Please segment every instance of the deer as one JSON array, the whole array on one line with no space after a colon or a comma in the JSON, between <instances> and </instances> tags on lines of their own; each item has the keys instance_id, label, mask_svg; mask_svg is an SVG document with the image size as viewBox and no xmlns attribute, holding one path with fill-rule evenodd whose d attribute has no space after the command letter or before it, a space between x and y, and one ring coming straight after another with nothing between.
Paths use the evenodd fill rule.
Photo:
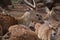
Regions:
<instances>
[{"instance_id":1,"label":"deer","mask_svg":"<svg viewBox=\"0 0 60 40\"><path fill-rule=\"evenodd\" d=\"M8 30L10 31L8 33L4 35L2 40L7 40L5 39L10 40L39 40L38 36L36 35L34 31L32 31L27 27L24 25L18 24L20 25L16 25L10 26Z\"/></svg>"},{"instance_id":2,"label":"deer","mask_svg":"<svg viewBox=\"0 0 60 40\"><path fill-rule=\"evenodd\" d=\"M30 7L29 8L21 17L15 18L20 22L18 23L23 24L27 26L30 24L31 20L31 16L33 13L33 8L37 7L35 6L35 2L36 1L32 0L34 4L29 3L27 0L24 0L25 4L28 4L26 5Z\"/></svg>"}]
</instances>

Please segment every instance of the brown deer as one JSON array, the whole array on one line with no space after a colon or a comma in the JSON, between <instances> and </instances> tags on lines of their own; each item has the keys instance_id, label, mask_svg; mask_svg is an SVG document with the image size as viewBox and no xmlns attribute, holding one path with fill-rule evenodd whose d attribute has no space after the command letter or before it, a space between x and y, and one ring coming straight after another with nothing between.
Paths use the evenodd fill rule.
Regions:
<instances>
[{"instance_id":1,"label":"brown deer","mask_svg":"<svg viewBox=\"0 0 60 40\"><path fill-rule=\"evenodd\" d=\"M10 26L9 31L10 34L8 35L9 36L9 38L6 38L5 36L4 38L8 39L8 40L39 40L39 38L37 37L37 35L35 34L35 32L32 31L27 27L25 25L13 25L13 26ZM10 35L10 36L9 36Z\"/></svg>"}]
</instances>

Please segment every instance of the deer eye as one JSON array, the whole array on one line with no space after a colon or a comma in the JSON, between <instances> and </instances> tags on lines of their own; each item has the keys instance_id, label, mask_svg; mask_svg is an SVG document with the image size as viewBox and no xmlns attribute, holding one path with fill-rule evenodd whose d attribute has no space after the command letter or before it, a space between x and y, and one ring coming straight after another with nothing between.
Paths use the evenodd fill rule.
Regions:
<instances>
[{"instance_id":1,"label":"deer eye","mask_svg":"<svg viewBox=\"0 0 60 40\"><path fill-rule=\"evenodd\" d=\"M38 20L41 20L41 18L38 18Z\"/></svg>"},{"instance_id":2,"label":"deer eye","mask_svg":"<svg viewBox=\"0 0 60 40\"><path fill-rule=\"evenodd\" d=\"M37 13L36 16L39 16Z\"/></svg>"}]
</instances>

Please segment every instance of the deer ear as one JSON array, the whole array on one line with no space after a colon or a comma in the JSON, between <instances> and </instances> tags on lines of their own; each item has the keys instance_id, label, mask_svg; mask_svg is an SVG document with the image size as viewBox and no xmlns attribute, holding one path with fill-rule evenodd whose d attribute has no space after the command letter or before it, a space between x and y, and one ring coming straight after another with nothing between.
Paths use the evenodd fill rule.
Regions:
<instances>
[{"instance_id":1,"label":"deer ear","mask_svg":"<svg viewBox=\"0 0 60 40\"><path fill-rule=\"evenodd\" d=\"M35 0L31 0L33 1L33 4L32 4L26 0L24 0L25 3L33 8L35 8L36 7Z\"/></svg>"}]
</instances>

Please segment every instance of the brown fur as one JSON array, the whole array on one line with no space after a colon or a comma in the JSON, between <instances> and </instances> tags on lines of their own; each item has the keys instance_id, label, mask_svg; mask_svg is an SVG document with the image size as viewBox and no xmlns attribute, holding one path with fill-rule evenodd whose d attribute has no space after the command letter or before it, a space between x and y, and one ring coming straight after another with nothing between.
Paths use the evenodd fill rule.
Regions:
<instances>
[{"instance_id":1,"label":"brown fur","mask_svg":"<svg viewBox=\"0 0 60 40\"><path fill-rule=\"evenodd\" d=\"M10 34L11 33L9 40L39 40L36 34L28 28L27 28L23 25L13 25L15 26L11 26L9 29Z\"/></svg>"},{"instance_id":2,"label":"brown fur","mask_svg":"<svg viewBox=\"0 0 60 40\"><path fill-rule=\"evenodd\" d=\"M24 25L29 26L29 25L31 21L30 17L31 19L30 15L31 17L30 12L26 12L20 17L18 17L16 18L19 23L19 24L23 24Z\"/></svg>"},{"instance_id":3,"label":"brown fur","mask_svg":"<svg viewBox=\"0 0 60 40\"><path fill-rule=\"evenodd\" d=\"M24 25L29 26L29 24L33 21L41 23L43 23L43 21L41 15L40 15L36 13L35 15L32 11L32 13L28 11L26 12L20 17L16 18L17 19L19 23ZM34 15L34 16L33 17L33 15Z\"/></svg>"},{"instance_id":4,"label":"brown fur","mask_svg":"<svg viewBox=\"0 0 60 40\"><path fill-rule=\"evenodd\" d=\"M9 15L0 14L0 25L2 26L3 36L7 31L8 33L8 30L9 26L17 24L17 22L14 17L13 17Z\"/></svg>"},{"instance_id":5,"label":"brown fur","mask_svg":"<svg viewBox=\"0 0 60 40\"><path fill-rule=\"evenodd\" d=\"M59 22L57 29L57 35L56 38L57 36L56 40L60 40L60 24Z\"/></svg>"},{"instance_id":6,"label":"brown fur","mask_svg":"<svg viewBox=\"0 0 60 40\"><path fill-rule=\"evenodd\" d=\"M2 26L0 24L0 36L4 35L3 34L2 30Z\"/></svg>"},{"instance_id":7,"label":"brown fur","mask_svg":"<svg viewBox=\"0 0 60 40\"><path fill-rule=\"evenodd\" d=\"M35 31L37 35L38 33L38 31L41 25L40 23L36 23L35 26Z\"/></svg>"},{"instance_id":8,"label":"brown fur","mask_svg":"<svg viewBox=\"0 0 60 40\"><path fill-rule=\"evenodd\" d=\"M51 34L52 34L56 31L52 32L53 30L50 29L49 22L47 21L46 20L44 24L36 23L38 24L35 24L36 29L35 27L36 30L35 31L39 38L43 40L50 40Z\"/></svg>"}]
</instances>

